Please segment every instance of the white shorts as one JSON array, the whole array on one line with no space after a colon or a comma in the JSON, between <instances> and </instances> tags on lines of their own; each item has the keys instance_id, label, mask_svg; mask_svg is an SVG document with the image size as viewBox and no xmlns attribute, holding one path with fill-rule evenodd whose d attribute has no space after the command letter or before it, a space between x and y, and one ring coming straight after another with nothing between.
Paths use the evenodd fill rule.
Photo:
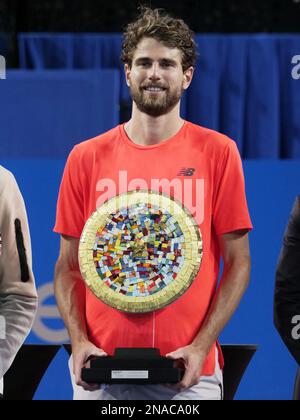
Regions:
<instances>
[{"instance_id":1,"label":"white shorts","mask_svg":"<svg viewBox=\"0 0 300 420\"><path fill-rule=\"evenodd\" d=\"M81 387L75 384L75 379L73 373L73 364L72 355L69 361L69 366L74 393L73 398L75 400L223 400L223 375L218 362L218 351L216 348L216 366L214 375L210 376L201 376L197 384L183 391L179 392L174 387L165 385L139 385L115 384L117 385L102 384L100 389L92 392L86 391Z\"/></svg>"}]
</instances>

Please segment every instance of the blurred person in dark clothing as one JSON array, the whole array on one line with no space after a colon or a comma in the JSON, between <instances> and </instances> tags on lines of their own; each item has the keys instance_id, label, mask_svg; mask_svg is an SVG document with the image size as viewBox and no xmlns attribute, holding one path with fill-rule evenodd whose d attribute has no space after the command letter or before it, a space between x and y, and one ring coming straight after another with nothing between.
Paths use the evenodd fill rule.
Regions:
<instances>
[{"instance_id":1,"label":"blurred person in dark clothing","mask_svg":"<svg viewBox=\"0 0 300 420\"><path fill-rule=\"evenodd\" d=\"M299 366L300 366L300 196L298 196L294 204L285 233L282 250L280 255L276 273L276 279L274 303L274 323L282 339Z\"/></svg>"}]
</instances>

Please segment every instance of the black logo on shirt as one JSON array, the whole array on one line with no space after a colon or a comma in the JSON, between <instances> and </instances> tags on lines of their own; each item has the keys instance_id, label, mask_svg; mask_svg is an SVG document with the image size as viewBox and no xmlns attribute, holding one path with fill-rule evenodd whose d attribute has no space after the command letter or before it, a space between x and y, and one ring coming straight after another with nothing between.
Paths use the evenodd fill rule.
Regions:
<instances>
[{"instance_id":1,"label":"black logo on shirt","mask_svg":"<svg viewBox=\"0 0 300 420\"><path fill-rule=\"evenodd\" d=\"M194 169L196 168L182 168L178 174L177 176L193 176L196 170Z\"/></svg>"}]
</instances>

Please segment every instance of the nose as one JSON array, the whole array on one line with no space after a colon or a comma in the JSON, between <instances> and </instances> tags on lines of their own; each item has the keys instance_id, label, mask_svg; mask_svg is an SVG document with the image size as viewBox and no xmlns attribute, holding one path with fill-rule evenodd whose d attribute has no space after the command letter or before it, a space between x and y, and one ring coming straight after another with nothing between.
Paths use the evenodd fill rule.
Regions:
<instances>
[{"instance_id":1,"label":"nose","mask_svg":"<svg viewBox=\"0 0 300 420\"><path fill-rule=\"evenodd\" d=\"M159 70L159 64L157 63L153 63L153 64L150 71L149 79L153 81L154 80L159 80L161 78Z\"/></svg>"}]
</instances>

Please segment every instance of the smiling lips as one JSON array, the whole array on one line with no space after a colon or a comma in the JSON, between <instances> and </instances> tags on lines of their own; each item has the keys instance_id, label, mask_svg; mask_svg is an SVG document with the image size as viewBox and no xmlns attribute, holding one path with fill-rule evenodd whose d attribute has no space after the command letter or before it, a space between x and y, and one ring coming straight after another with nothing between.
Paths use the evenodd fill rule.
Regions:
<instances>
[{"instance_id":1,"label":"smiling lips","mask_svg":"<svg viewBox=\"0 0 300 420\"><path fill-rule=\"evenodd\" d=\"M163 92L167 89L166 88L159 86L146 86L148 87L144 87L143 89L148 92L155 92L153 93Z\"/></svg>"}]
</instances>

